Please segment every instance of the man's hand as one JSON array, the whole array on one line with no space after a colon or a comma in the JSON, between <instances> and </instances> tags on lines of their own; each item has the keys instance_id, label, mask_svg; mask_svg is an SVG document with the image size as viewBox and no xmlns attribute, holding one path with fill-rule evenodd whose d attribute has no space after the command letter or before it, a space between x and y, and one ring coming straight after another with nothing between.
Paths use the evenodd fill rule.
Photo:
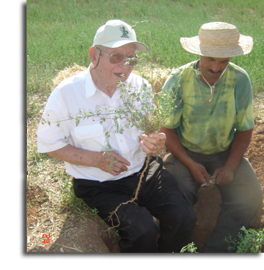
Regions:
<instances>
[{"instance_id":1,"label":"man's hand","mask_svg":"<svg viewBox=\"0 0 264 270\"><path fill-rule=\"evenodd\" d=\"M48 153L51 157L57 158L75 165L91 167L96 167L115 176L122 172L127 171L127 166L132 165L128 161L113 151L109 152L97 152L80 149L76 148L71 145L68 145L64 147L55 151L49 152Z\"/></svg>"},{"instance_id":2,"label":"man's hand","mask_svg":"<svg viewBox=\"0 0 264 270\"><path fill-rule=\"evenodd\" d=\"M227 185L228 184L232 182L234 177L234 171L231 167L224 165L223 167L217 168L214 172L211 177L211 179L216 179L215 183L221 186Z\"/></svg>"},{"instance_id":3,"label":"man's hand","mask_svg":"<svg viewBox=\"0 0 264 270\"><path fill-rule=\"evenodd\" d=\"M97 167L96 165L96 167L100 169L113 175L114 176L118 175L122 172L127 171L127 166L128 166L132 165L125 159L121 156L117 154L113 151L109 152L102 152L98 153Z\"/></svg>"},{"instance_id":4,"label":"man's hand","mask_svg":"<svg viewBox=\"0 0 264 270\"><path fill-rule=\"evenodd\" d=\"M144 152L149 155L155 155L164 147L166 139L166 135L163 133L153 133L148 135L144 134L141 134L140 136L140 140L141 138L140 144Z\"/></svg>"},{"instance_id":5,"label":"man's hand","mask_svg":"<svg viewBox=\"0 0 264 270\"><path fill-rule=\"evenodd\" d=\"M189 165L189 169L194 179L197 184L201 185L207 182L209 182L210 178L210 176L204 166L198 163L195 162L194 161L190 167Z\"/></svg>"}]
</instances>

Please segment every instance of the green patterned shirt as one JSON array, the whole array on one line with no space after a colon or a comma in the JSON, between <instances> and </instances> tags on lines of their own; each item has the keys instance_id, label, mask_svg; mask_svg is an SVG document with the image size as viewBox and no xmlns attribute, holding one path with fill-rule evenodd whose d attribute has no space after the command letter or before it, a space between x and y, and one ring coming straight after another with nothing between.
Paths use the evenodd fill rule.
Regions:
<instances>
[{"instance_id":1,"label":"green patterned shirt","mask_svg":"<svg viewBox=\"0 0 264 270\"><path fill-rule=\"evenodd\" d=\"M174 90L177 95L175 102L176 107L164 125L166 128L175 129L183 146L191 151L206 154L218 153L227 149L232 142L236 130L241 131L251 130L254 126L254 121L252 99L252 87L250 79L245 70L230 62L227 67L226 71L216 84L211 102L205 103L210 99L211 95L210 87L201 81L197 69L197 65L198 61L194 61L172 72L163 86L164 90L170 88Z\"/></svg>"}]
</instances>

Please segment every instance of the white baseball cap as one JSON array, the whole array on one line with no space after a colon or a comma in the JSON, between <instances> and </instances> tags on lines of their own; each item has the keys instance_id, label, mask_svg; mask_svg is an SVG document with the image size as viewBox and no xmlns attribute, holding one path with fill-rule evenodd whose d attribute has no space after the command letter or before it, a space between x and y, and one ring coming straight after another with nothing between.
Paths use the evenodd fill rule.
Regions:
<instances>
[{"instance_id":1,"label":"white baseball cap","mask_svg":"<svg viewBox=\"0 0 264 270\"><path fill-rule=\"evenodd\" d=\"M117 48L123 46L127 44L135 44L137 50L142 51L147 51L148 49L146 45L142 43L137 41L136 34L133 28L128 24L120 20L110 20L106 22L106 24L101 26L97 31L94 37L93 46L99 45L110 48Z\"/></svg>"}]
</instances>

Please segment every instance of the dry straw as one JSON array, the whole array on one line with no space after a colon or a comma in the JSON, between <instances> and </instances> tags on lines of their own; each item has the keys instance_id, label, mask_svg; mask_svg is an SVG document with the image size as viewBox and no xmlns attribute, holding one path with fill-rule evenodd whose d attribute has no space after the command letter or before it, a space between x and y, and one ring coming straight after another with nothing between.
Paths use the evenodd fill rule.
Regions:
<instances>
[{"instance_id":1,"label":"dry straw","mask_svg":"<svg viewBox=\"0 0 264 270\"><path fill-rule=\"evenodd\" d=\"M138 71L132 71L135 73L142 76L146 77L151 85L154 91L159 92L164 84L167 78L171 71L171 69L166 69L151 67L146 67L142 68ZM61 70L53 80L53 89L61 82L66 79L77 74L82 71L86 70L88 68L83 66L82 66L75 64L71 67L67 67L63 70Z\"/></svg>"},{"instance_id":2,"label":"dry straw","mask_svg":"<svg viewBox=\"0 0 264 270\"><path fill-rule=\"evenodd\" d=\"M80 72L86 70L84 69L88 69L86 67L80 66L74 63L75 64L71 67L67 67L63 70L59 72L55 78L53 80L53 89L61 82L66 79L79 73Z\"/></svg>"}]
</instances>

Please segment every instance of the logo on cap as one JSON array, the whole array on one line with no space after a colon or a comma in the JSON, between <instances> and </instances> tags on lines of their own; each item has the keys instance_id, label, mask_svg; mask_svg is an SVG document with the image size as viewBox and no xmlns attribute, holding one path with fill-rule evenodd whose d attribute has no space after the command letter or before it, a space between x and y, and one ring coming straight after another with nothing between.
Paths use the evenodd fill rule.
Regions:
<instances>
[{"instance_id":1,"label":"logo on cap","mask_svg":"<svg viewBox=\"0 0 264 270\"><path fill-rule=\"evenodd\" d=\"M121 28L120 26L120 30L122 33L121 37L125 38L129 38L128 33L129 33L123 25Z\"/></svg>"}]
</instances>

